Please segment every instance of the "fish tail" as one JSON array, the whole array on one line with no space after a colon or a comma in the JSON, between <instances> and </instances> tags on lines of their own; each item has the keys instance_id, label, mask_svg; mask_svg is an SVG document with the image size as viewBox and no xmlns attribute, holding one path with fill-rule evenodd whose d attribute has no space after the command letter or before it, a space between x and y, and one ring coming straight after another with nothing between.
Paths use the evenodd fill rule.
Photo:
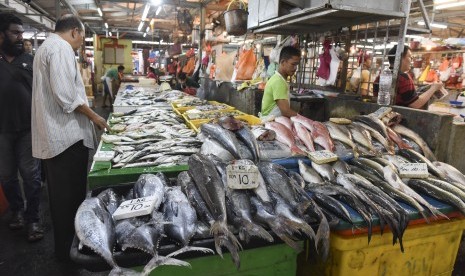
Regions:
<instances>
[{"instance_id":1,"label":"fish tail","mask_svg":"<svg viewBox=\"0 0 465 276\"><path fill-rule=\"evenodd\" d=\"M289 228L297 230L296 232L298 231L306 235L315 241L316 240L315 238L316 236L314 231L311 227L311 226L304 222L296 222L289 219L283 218L285 221L286 226L290 227Z\"/></svg>"},{"instance_id":2,"label":"fish tail","mask_svg":"<svg viewBox=\"0 0 465 276\"><path fill-rule=\"evenodd\" d=\"M328 222L325 216L322 216L315 238L315 242L317 249L317 251L323 261L326 261L329 254L330 242L329 238L330 232L330 230Z\"/></svg>"},{"instance_id":3,"label":"fish tail","mask_svg":"<svg viewBox=\"0 0 465 276\"><path fill-rule=\"evenodd\" d=\"M149 275L151 271L152 271L158 267L163 265L182 266L188 267L191 268L191 265L187 262L180 260L172 258L156 255L146 264L146 265L143 270L141 275Z\"/></svg>"},{"instance_id":4,"label":"fish tail","mask_svg":"<svg viewBox=\"0 0 465 276\"><path fill-rule=\"evenodd\" d=\"M136 276L140 275L144 275L144 274L131 269L119 267L120 266L116 266L110 271L109 276L126 275Z\"/></svg>"},{"instance_id":5,"label":"fish tail","mask_svg":"<svg viewBox=\"0 0 465 276\"><path fill-rule=\"evenodd\" d=\"M269 242L273 242L274 239L273 238L265 229L258 225L251 222L246 222L245 227L246 232L249 234L249 235L258 237L265 240Z\"/></svg>"},{"instance_id":6,"label":"fish tail","mask_svg":"<svg viewBox=\"0 0 465 276\"><path fill-rule=\"evenodd\" d=\"M220 237L216 234L214 234L215 248L215 249L219 256L223 259L223 255L222 253Z\"/></svg>"},{"instance_id":7,"label":"fish tail","mask_svg":"<svg viewBox=\"0 0 465 276\"><path fill-rule=\"evenodd\" d=\"M275 234L283 241L297 252L300 252L302 249L302 247L290 236L284 233L279 231L277 233L274 229Z\"/></svg>"},{"instance_id":8,"label":"fish tail","mask_svg":"<svg viewBox=\"0 0 465 276\"><path fill-rule=\"evenodd\" d=\"M432 206L427 206L427 207L432 214L433 214L435 218L438 218L438 216L445 218L445 219L449 220L449 217L441 212L439 210Z\"/></svg>"},{"instance_id":9,"label":"fish tail","mask_svg":"<svg viewBox=\"0 0 465 276\"><path fill-rule=\"evenodd\" d=\"M210 232L214 235L219 236L223 236L227 237L234 246L239 249L242 250L242 246L233 233L229 231L226 224L222 221L217 221L212 224Z\"/></svg>"},{"instance_id":10,"label":"fish tail","mask_svg":"<svg viewBox=\"0 0 465 276\"><path fill-rule=\"evenodd\" d=\"M238 270L239 270L240 266L240 259L237 245L231 242L227 236L222 236L220 237L219 238L219 245L222 246L226 247L229 251L231 255L232 260Z\"/></svg>"},{"instance_id":11,"label":"fish tail","mask_svg":"<svg viewBox=\"0 0 465 276\"><path fill-rule=\"evenodd\" d=\"M214 251L208 248L202 247L186 246L182 248L171 253L166 256L168 258L170 258L183 253L191 251L196 251L210 254L214 254Z\"/></svg>"}]
</instances>

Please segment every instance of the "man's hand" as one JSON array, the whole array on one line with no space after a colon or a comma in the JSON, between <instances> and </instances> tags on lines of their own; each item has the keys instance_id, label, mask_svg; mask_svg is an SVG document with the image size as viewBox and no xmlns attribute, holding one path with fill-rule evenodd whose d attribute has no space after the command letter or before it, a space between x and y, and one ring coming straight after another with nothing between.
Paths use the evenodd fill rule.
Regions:
<instances>
[{"instance_id":1,"label":"man's hand","mask_svg":"<svg viewBox=\"0 0 465 276\"><path fill-rule=\"evenodd\" d=\"M442 82L439 82L431 84L430 89L434 90L435 93L437 91L444 87L444 84Z\"/></svg>"},{"instance_id":2,"label":"man's hand","mask_svg":"<svg viewBox=\"0 0 465 276\"><path fill-rule=\"evenodd\" d=\"M111 130L105 119L100 116L99 115L95 113L95 116L92 116L91 121L101 130L105 130L109 131Z\"/></svg>"}]
</instances>

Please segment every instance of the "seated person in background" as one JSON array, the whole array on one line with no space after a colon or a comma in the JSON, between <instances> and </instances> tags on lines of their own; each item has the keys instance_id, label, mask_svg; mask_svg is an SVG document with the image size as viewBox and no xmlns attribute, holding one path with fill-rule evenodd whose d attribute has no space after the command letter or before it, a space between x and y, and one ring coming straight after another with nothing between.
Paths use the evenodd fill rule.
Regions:
<instances>
[{"instance_id":1,"label":"seated person in background","mask_svg":"<svg viewBox=\"0 0 465 276\"><path fill-rule=\"evenodd\" d=\"M198 83L191 79L192 78L187 77L186 73L182 72L178 74L177 83L175 87L176 90L182 91L188 94L192 95L196 95L196 88L199 88L200 86Z\"/></svg>"},{"instance_id":2,"label":"seated person in background","mask_svg":"<svg viewBox=\"0 0 465 276\"><path fill-rule=\"evenodd\" d=\"M148 67L148 71L147 78L158 79L158 76L156 75L155 68L151 67Z\"/></svg>"},{"instance_id":3,"label":"seated person in background","mask_svg":"<svg viewBox=\"0 0 465 276\"><path fill-rule=\"evenodd\" d=\"M283 116L289 117L296 116L298 113L290 108L290 95L289 86L287 82L287 78L294 75L300 62L301 52L300 50L291 46L283 47L280 53L278 69L275 71L274 75L270 78L266 84L262 101L261 111L259 115L262 121L267 121L272 120L276 117Z\"/></svg>"},{"instance_id":4,"label":"seated person in background","mask_svg":"<svg viewBox=\"0 0 465 276\"><path fill-rule=\"evenodd\" d=\"M411 47L405 46L401 58L401 62L397 84L395 105L404 106L419 109L423 108L434 94L436 92L444 88L444 86L441 82L432 84L428 90L419 95L415 91L416 89L412 77L408 73L411 67L412 55L410 48ZM388 56L391 71L394 65L395 56L397 49L397 45L390 49ZM379 89L379 75L373 84L373 88L374 96L377 97Z\"/></svg>"}]
</instances>

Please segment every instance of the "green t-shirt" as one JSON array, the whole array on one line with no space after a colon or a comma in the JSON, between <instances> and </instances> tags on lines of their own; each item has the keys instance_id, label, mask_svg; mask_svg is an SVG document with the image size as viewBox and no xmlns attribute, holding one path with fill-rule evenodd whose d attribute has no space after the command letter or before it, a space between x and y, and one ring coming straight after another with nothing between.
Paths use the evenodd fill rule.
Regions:
<instances>
[{"instance_id":1,"label":"green t-shirt","mask_svg":"<svg viewBox=\"0 0 465 276\"><path fill-rule=\"evenodd\" d=\"M108 70L106 74L106 77L111 78L113 80L118 80L119 78L118 72L117 68L112 68Z\"/></svg>"},{"instance_id":2,"label":"green t-shirt","mask_svg":"<svg viewBox=\"0 0 465 276\"><path fill-rule=\"evenodd\" d=\"M268 81L265 86L264 95L262 99L262 103L261 112L262 116L265 116L269 114L277 104L276 105L276 100L284 99L289 100L289 95L288 86L286 82L280 74L277 71Z\"/></svg>"}]
</instances>

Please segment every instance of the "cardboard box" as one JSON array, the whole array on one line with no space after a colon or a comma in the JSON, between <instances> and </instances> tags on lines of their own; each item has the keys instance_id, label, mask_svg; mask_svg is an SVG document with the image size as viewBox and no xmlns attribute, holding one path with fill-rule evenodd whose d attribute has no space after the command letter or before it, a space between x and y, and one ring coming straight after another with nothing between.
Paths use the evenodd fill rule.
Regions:
<instances>
[{"instance_id":1,"label":"cardboard box","mask_svg":"<svg viewBox=\"0 0 465 276\"><path fill-rule=\"evenodd\" d=\"M93 92L92 85L85 85L85 89L87 97L88 96L93 96Z\"/></svg>"}]
</instances>

